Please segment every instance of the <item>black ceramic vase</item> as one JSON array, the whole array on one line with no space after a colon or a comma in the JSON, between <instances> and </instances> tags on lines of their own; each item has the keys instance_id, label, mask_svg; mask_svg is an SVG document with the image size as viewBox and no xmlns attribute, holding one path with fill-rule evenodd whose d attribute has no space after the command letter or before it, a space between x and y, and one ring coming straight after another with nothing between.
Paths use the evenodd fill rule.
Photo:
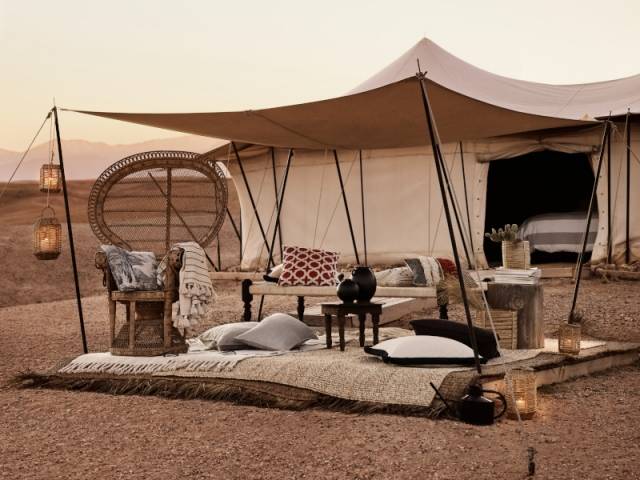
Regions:
<instances>
[{"instance_id":1,"label":"black ceramic vase","mask_svg":"<svg viewBox=\"0 0 640 480\"><path fill-rule=\"evenodd\" d=\"M359 292L357 298L357 303L368 303L374 295L376 290L377 285L376 278L373 271L369 267L359 266L354 269L352 273L352 280L359 286Z\"/></svg>"},{"instance_id":2,"label":"black ceramic vase","mask_svg":"<svg viewBox=\"0 0 640 480\"><path fill-rule=\"evenodd\" d=\"M340 274L338 278L340 282L337 288L337 295L340 300L344 303L350 304L354 302L357 298L359 293L359 287L357 283L351 279L345 279L344 275Z\"/></svg>"}]
</instances>

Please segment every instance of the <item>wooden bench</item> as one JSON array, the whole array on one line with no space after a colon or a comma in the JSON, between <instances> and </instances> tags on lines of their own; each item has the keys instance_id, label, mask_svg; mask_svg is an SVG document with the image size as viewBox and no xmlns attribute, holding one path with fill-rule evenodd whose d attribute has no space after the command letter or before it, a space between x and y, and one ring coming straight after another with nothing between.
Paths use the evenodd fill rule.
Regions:
<instances>
[{"instance_id":1,"label":"wooden bench","mask_svg":"<svg viewBox=\"0 0 640 480\"><path fill-rule=\"evenodd\" d=\"M244 306L243 321L251 321L252 317L252 303L254 295L263 296L293 296L297 297L297 313L300 320L304 320L305 302L305 297L336 297L336 287L332 286L297 286L285 287L269 282L254 282L250 279L246 279L242 281L242 299ZM436 298L436 287L378 287L376 290L376 297L409 298ZM447 306L440 306L440 318L447 318Z\"/></svg>"}]
</instances>

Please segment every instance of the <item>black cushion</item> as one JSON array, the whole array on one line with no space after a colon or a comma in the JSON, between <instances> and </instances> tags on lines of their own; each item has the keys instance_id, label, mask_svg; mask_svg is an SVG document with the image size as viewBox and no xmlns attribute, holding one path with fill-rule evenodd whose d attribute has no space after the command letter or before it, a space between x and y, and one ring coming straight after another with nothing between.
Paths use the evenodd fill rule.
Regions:
<instances>
[{"instance_id":1,"label":"black cushion","mask_svg":"<svg viewBox=\"0 0 640 480\"><path fill-rule=\"evenodd\" d=\"M410 320L411 325L414 330L416 335L423 335L438 336L452 339L471 347L468 325L448 320L432 319ZM478 348L478 353L483 357L487 359L495 358L499 356L497 345L493 331L473 326Z\"/></svg>"}]
</instances>

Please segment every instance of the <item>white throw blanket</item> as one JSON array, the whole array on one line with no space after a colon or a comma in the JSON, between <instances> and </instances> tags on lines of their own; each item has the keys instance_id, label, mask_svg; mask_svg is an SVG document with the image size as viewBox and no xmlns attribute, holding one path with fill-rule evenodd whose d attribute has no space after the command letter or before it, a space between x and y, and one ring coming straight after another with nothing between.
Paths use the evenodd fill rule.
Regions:
<instances>
[{"instance_id":1,"label":"white throw blanket","mask_svg":"<svg viewBox=\"0 0 640 480\"><path fill-rule=\"evenodd\" d=\"M215 299L215 292L209 274L204 250L196 242L184 242L173 245L183 250L182 265L179 274L179 294L178 311L174 317L173 324L175 328L190 328L198 325L201 318ZM158 268L158 282L163 285L167 256L161 262Z\"/></svg>"}]
</instances>

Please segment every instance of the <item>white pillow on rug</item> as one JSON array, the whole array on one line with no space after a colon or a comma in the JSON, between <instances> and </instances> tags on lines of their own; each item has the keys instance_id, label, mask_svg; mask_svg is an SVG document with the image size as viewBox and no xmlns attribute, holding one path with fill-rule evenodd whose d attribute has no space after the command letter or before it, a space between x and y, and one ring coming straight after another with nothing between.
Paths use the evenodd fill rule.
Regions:
<instances>
[{"instance_id":1,"label":"white pillow on rug","mask_svg":"<svg viewBox=\"0 0 640 480\"><path fill-rule=\"evenodd\" d=\"M287 351L292 349L311 339L316 339L317 337L313 330L305 324L292 316L282 313L277 313L267 317L260 322L252 329L236 337L237 340L257 349L277 351Z\"/></svg>"},{"instance_id":2,"label":"white pillow on rug","mask_svg":"<svg viewBox=\"0 0 640 480\"><path fill-rule=\"evenodd\" d=\"M383 361L403 365L434 364L457 364L466 365L474 363L474 357L473 350L463 343L444 337L422 335L420 336L405 336L384 341L376 345L365 347L365 352L381 357ZM486 359L480 357L480 362L485 363Z\"/></svg>"},{"instance_id":3,"label":"white pillow on rug","mask_svg":"<svg viewBox=\"0 0 640 480\"><path fill-rule=\"evenodd\" d=\"M213 327L198 336L199 340L203 343L208 350L217 349L220 351L226 351L243 349L247 348L246 344L236 340L237 336L250 330L259 324L257 322L234 322Z\"/></svg>"}]
</instances>

